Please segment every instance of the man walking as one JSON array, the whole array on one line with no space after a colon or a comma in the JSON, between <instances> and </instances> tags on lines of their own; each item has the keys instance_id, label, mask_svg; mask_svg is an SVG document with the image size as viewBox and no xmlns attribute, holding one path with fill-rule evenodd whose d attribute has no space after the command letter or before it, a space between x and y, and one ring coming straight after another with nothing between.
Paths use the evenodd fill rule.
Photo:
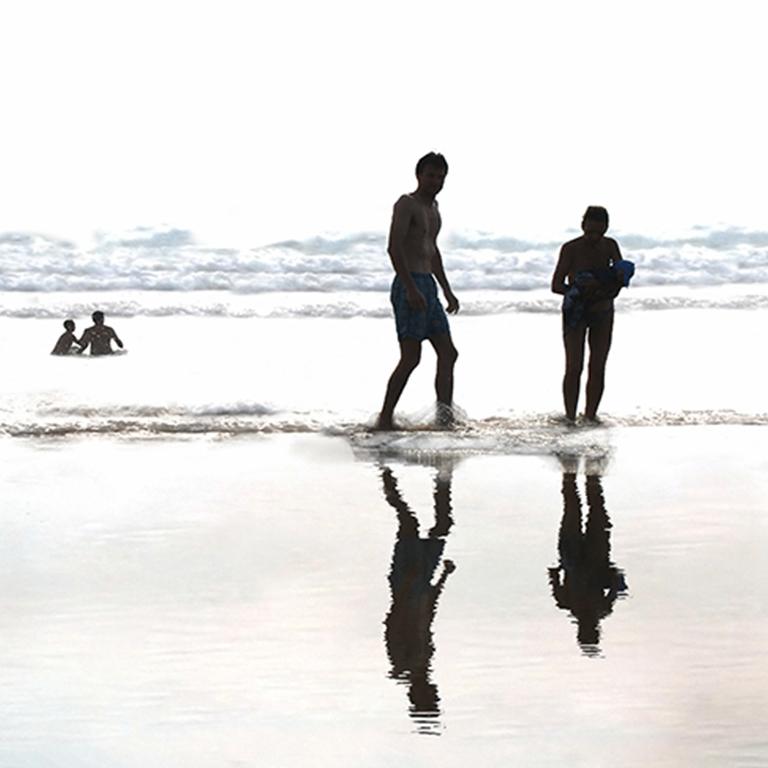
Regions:
<instances>
[{"instance_id":1,"label":"man walking","mask_svg":"<svg viewBox=\"0 0 768 768\"><path fill-rule=\"evenodd\" d=\"M428 340L436 351L437 366L435 383L438 425L447 426L453 422L453 370L458 353L451 339L447 317L438 297L436 281L440 286L447 302L447 311L451 314L458 312L459 303L452 291L444 271L441 255L436 240L442 225L436 198L442 188L449 166L441 154L431 152L419 160L416 167L417 189L412 193L402 195L395 204L389 233L388 252L396 273L390 294L395 316L400 352L400 359L389 380L383 406L376 425L382 430L394 429L393 416L395 407L412 372L420 362L422 341Z\"/></svg>"}]
</instances>

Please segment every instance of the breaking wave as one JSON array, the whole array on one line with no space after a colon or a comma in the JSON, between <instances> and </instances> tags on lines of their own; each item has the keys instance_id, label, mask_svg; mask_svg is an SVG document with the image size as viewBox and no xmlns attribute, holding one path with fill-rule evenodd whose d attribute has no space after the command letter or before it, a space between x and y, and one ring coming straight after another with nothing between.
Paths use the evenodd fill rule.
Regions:
<instances>
[{"instance_id":1,"label":"breaking wave","mask_svg":"<svg viewBox=\"0 0 768 768\"><path fill-rule=\"evenodd\" d=\"M347 439L356 454L427 456L433 454L517 454L548 455L576 453L598 457L609 450L612 430L621 428L727 426L768 426L768 413L745 413L729 410L707 411L659 411L616 417L606 416L598 425L584 424L570 425L558 414L527 414L478 420L465 419L453 430L436 430L428 423L415 423L403 430L392 432L372 432L369 424L340 419L329 413L280 412L259 404L235 404L195 408L142 406L43 408L31 419L0 421L0 435L13 438L61 438L94 435L123 438L182 438L195 436L230 437L275 434L323 434Z\"/></svg>"},{"instance_id":2,"label":"breaking wave","mask_svg":"<svg viewBox=\"0 0 768 768\"><path fill-rule=\"evenodd\" d=\"M390 318L392 313L386 290L378 296L357 297L353 294L338 294L309 301L305 295L273 295L269 301L216 298L207 300L196 294L182 294L144 296L140 299L123 298L109 294L99 294L98 307L110 317L130 318L139 317L260 318ZM755 291L714 294L644 292L640 289L623 292L616 307L618 312L693 309L751 310L768 308L768 284L763 292ZM480 316L511 313L556 314L560 312L561 300L550 294L538 296L519 292L476 292L460 293L462 316ZM86 318L95 308L94 300L49 295L44 303L17 301L18 295L5 294L0 300L0 317L25 319L34 318L60 321L62 317Z\"/></svg>"},{"instance_id":3,"label":"breaking wave","mask_svg":"<svg viewBox=\"0 0 768 768\"><path fill-rule=\"evenodd\" d=\"M251 248L217 248L198 244L189 230L140 228L123 236L100 235L89 247L39 234L9 233L0 235L0 292L23 292L162 291L167 292L227 291L242 294L285 292L380 292L388 290L392 275L384 234L367 232L280 242ZM684 237L656 239L630 233L615 234L626 256L636 262L638 268L633 286L706 286L768 284L768 232L734 228L696 229ZM536 242L483 233L449 233L441 240L445 263L456 291L528 291L547 288L561 239Z\"/></svg>"}]
</instances>

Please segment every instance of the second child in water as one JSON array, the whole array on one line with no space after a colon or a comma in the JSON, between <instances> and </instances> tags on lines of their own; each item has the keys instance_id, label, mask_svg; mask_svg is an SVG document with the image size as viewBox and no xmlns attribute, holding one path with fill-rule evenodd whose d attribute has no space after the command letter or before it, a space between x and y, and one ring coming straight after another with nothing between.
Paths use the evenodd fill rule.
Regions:
<instances>
[{"instance_id":1,"label":"second child in water","mask_svg":"<svg viewBox=\"0 0 768 768\"><path fill-rule=\"evenodd\" d=\"M66 319L63 324L65 331L59 338L56 343L54 348L51 353L53 355L67 355L72 351L81 352L78 341L75 335L75 322L71 319ZM73 347L78 347L74 351Z\"/></svg>"}]
</instances>

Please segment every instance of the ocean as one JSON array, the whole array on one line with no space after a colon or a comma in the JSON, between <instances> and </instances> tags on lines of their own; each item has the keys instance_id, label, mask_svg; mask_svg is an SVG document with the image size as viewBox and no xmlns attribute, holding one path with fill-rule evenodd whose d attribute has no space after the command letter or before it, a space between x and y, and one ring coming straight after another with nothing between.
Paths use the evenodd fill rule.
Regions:
<instances>
[{"instance_id":1,"label":"ocean","mask_svg":"<svg viewBox=\"0 0 768 768\"><path fill-rule=\"evenodd\" d=\"M87 431L151 433L350 430L369 424L380 406L384 385L398 353L387 292L392 276L383 233L361 233L237 249L197 245L191 232L173 229L140 229L121 236L98 235L88 247L39 235L7 234L0 238L0 352L9 363L1 387L0 433L28 435ZM756 331L768 306L768 233L721 227L661 239L617 234L625 255L637 264L636 278L617 300L618 317L603 408L604 416L615 424L767 423L762 390L766 369L755 347ZM468 428L498 431L535 429L560 410L559 298L548 291L559 242L524 242L508 236L447 234L441 242L447 273L463 307L451 326L460 353L455 398ZM125 340L128 355L107 360L47 358L66 317L75 318L80 334L97 307ZM430 362L427 354L402 403L406 420L416 424L432 404Z\"/></svg>"},{"instance_id":2,"label":"ocean","mask_svg":"<svg viewBox=\"0 0 768 768\"><path fill-rule=\"evenodd\" d=\"M600 425L567 426L561 418L562 347L558 298L548 290L560 238L538 243L482 234L447 235L440 240L448 274L463 308L450 322L457 349L455 430L433 430L433 355L427 348L395 415L403 429L389 434L371 432L398 349L387 293L392 276L382 234L361 233L243 249L204 247L190 233L166 228L97 238L87 247L38 235L0 236L0 495L0 767L216 768L242 766L543 766L758 766L768 761L764 714L768 709L765 497L768 493L766 367L759 340L768 307L768 234L721 227L656 240L617 233L624 255L637 264L636 278L619 296ZM124 355L51 357L64 318L73 318L80 334L97 308L126 344Z\"/></svg>"}]
</instances>

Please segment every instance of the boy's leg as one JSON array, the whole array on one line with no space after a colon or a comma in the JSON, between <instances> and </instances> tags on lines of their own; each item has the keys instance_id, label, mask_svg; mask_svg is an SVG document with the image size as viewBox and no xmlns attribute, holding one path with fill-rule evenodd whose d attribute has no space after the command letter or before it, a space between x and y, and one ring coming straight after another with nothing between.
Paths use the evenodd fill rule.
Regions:
<instances>
[{"instance_id":1,"label":"boy's leg","mask_svg":"<svg viewBox=\"0 0 768 768\"><path fill-rule=\"evenodd\" d=\"M572 421L575 420L578 401L581 375L583 367L586 327L580 324L578 327L566 330L563 337L566 362L563 383L563 395L566 417Z\"/></svg>"},{"instance_id":2,"label":"boy's leg","mask_svg":"<svg viewBox=\"0 0 768 768\"><path fill-rule=\"evenodd\" d=\"M597 411L604 390L606 361L611 346L613 322L613 312L611 311L589 328L589 344L590 354L586 392L586 405L585 414L586 418L591 420L595 419Z\"/></svg>"}]
</instances>

